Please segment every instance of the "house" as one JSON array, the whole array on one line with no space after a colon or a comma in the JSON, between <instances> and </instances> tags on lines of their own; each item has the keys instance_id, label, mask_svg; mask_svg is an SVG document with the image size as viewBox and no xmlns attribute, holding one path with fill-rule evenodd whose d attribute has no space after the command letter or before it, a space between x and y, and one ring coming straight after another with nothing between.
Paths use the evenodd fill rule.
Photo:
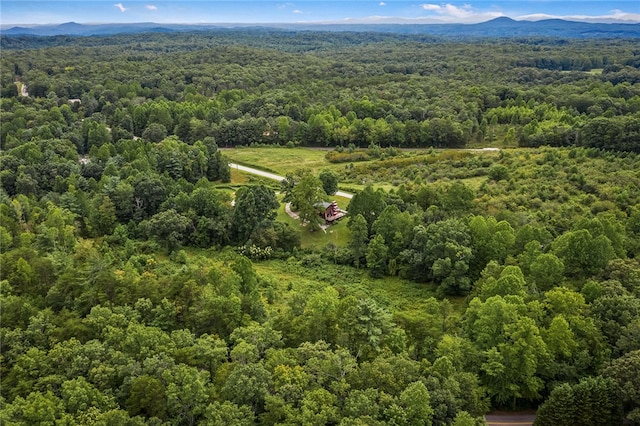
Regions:
<instances>
[{"instance_id":1,"label":"house","mask_svg":"<svg viewBox=\"0 0 640 426\"><path fill-rule=\"evenodd\" d=\"M345 216L347 212L339 208L336 201L330 202L323 202L315 204L319 211L320 216L324 219L327 224L330 224L336 221Z\"/></svg>"}]
</instances>

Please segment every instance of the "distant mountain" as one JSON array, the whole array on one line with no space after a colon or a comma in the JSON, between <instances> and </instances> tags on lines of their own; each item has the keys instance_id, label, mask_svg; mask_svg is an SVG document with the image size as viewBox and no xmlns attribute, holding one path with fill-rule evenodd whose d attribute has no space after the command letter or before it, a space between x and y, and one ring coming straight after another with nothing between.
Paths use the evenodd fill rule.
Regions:
<instances>
[{"instance_id":1,"label":"distant mountain","mask_svg":"<svg viewBox=\"0 0 640 426\"><path fill-rule=\"evenodd\" d=\"M423 34L450 37L528 37L533 36L571 38L640 38L640 24L606 23L591 23L554 19L535 21L517 21L507 17L502 17L476 24L337 24L319 25L315 24L301 25L280 25L279 28L334 31L364 31L387 32L406 34Z\"/></svg>"},{"instance_id":2,"label":"distant mountain","mask_svg":"<svg viewBox=\"0 0 640 426\"><path fill-rule=\"evenodd\" d=\"M610 23L591 23L553 19L534 21L518 21L505 17L501 17L488 21L475 24L453 24L377 23L354 23L344 24L340 23L276 24L203 24L199 25L143 23L119 24L80 24L72 22L56 25L43 25L27 27L14 27L0 30L0 35L5 36L29 35L36 36L70 35L75 36L110 35L115 34L151 32L181 32L218 30L226 28L269 28L293 31L332 31L379 32L405 34L420 34L449 37L528 37L532 36L574 38L640 38L640 24Z\"/></svg>"},{"instance_id":3,"label":"distant mountain","mask_svg":"<svg viewBox=\"0 0 640 426\"><path fill-rule=\"evenodd\" d=\"M14 27L7 29L0 30L0 34L4 36L22 35L43 36L68 35L73 36L82 36L105 35L148 32L192 31L195 30L203 30L202 26L178 25L173 25L165 26L161 24L152 23L112 24L80 24L72 22L56 25L41 25L29 27Z\"/></svg>"}]
</instances>

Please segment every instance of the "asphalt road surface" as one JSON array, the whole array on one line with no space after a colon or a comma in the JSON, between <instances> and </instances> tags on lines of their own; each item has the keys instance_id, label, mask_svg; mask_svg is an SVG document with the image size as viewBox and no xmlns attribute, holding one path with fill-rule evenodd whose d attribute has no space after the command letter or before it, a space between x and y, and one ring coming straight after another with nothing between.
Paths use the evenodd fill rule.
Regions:
<instances>
[{"instance_id":1,"label":"asphalt road surface","mask_svg":"<svg viewBox=\"0 0 640 426\"><path fill-rule=\"evenodd\" d=\"M285 179L285 177L279 175L249 167L240 165L233 163L229 163L230 168L234 169L248 173L253 174L271 179L281 181ZM353 194L341 191L336 191L335 195L346 198L351 199L353 196Z\"/></svg>"},{"instance_id":2,"label":"asphalt road surface","mask_svg":"<svg viewBox=\"0 0 640 426\"><path fill-rule=\"evenodd\" d=\"M536 418L535 414L529 413L496 413L492 414L485 415L488 426L531 426Z\"/></svg>"}]
</instances>

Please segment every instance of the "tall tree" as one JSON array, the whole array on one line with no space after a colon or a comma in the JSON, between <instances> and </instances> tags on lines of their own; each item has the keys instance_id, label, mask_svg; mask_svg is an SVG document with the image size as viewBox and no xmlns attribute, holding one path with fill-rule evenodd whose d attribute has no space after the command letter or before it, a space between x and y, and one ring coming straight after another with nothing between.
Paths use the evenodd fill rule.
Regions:
<instances>
[{"instance_id":1,"label":"tall tree","mask_svg":"<svg viewBox=\"0 0 640 426\"><path fill-rule=\"evenodd\" d=\"M155 215L149 219L149 230L151 235L157 237L158 241L167 247L169 251L172 251L181 245L187 238L192 226L192 222L187 217L180 214L173 209L169 209Z\"/></svg>"},{"instance_id":2,"label":"tall tree","mask_svg":"<svg viewBox=\"0 0 640 426\"><path fill-rule=\"evenodd\" d=\"M449 295L464 295L470 290L470 280L468 274L469 264L473 258L469 229L463 221L456 219L449 219L429 225L426 234L421 250L425 265L431 269L431 276L441 287L440 291ZM416 241L414 237L414 246Z\"/></svg>"},{"instance_id":3,"label":"tall tree","mask_svg":"<svg viewBox=\"0 0 640 426\"><path fill-rule=\"evenodd\" d=\"M388 271L388 248L385 243L384 238L380 235L376 235L368 244L366 253L367 267L371 276L379 278L385 275Z\"/></svg>"},{"instance_id":4,"label":"tall tree","mask_svg":"<svg viewBox=\"0 0 640 426\"><path fill-rule=\"evenodd\" d=\"M266 224L270 223L275 217L275 211L279 206L274 191L262 185L243 187L236 192L236 197L235 204L232 216L232 225L236 237L236 241L241 244L246 242L254 231L261 228L266 228Z\"/></svg>"},{"instance_id":5,"label":"tall tree","mask_svg":"<svg viewBox=\"0 0 640 426\"><path fill-rule=\"evenodd\" d=\"M365 219L360 213L355 216L351 216L347 225L347 226L351 232L351 238L348 245L351 251L356 268L359 268L363 260L365 259L366 251L369 239L368 234L367 223Z\"/></svg>"},{"instance_id":6,"label":"tall tree","mask_svg":"<svg viewBox=\"0 0 640 426\"><path fill-rule=\"evenodd\" d=\"M400 394L399 400L407 412L407 417L409 418L412 425L431 426L432 422L433 410L430 405L430 397L429 392L425 386L420 380L416 382L412 383Z\"/></svg>"},{"instance_id":7,"label":"tall tree","mask_svg":"<svg viewBox=\"0 0 640 426\"><path fill-rule=\"evenodd\" d=\"M400 252L409 245L412 237L412 230L414 226L414 219L409 212L401 212L396 205L389 205L383 210L373 224L372 229L377 235L381 235L389 248L389 258L396 258Z\"/></svg>"},{"instance_id":8,"label":"tall tree","mask_svg":"<svg viewBox=\"0 0 640 426\"><path fill-rule=\"evenodd\" d=\"M87 219L87 226L91 234L94 236L108 235L112 233L116 224L116 210L115 206L109 197L105 195L106 196L97 196L93 203L93 207L90 211L89 216Z\"/></svg>"},{"instance_id":9,"label":"tall tree","mask_svg":"<svg viewBox=\"0 0 640 426\"><path fill-rule=\"evenodd\" d=\"M620 403L617 399L613 380L600 377L588 377L574 385L564 384L553 390L548 399L539 409L534 424L535 426L558 425L615 425L622 424L621 408Z\"/></svg>"},{"instance_id":10,"label":"tall tree","mask_svg":"<svg viewBox=\"0 0 640 426\"><path fill-rule=\"evenodd\" d=\"M318 213L319 209L322 211L322 207L318 207L318 204L322 202L326 196L321 181L310 173L304 173L296 183L292 191L292 203L297 210L301 221L312 231L319 229L322 219Z\"/></svg>"},{"instance_id":11,"label":"tall tree","mask_svg":"<svg viewBox=\"0 0 640 426\"><path fill-rule=\"evenodd\" d=\"M607 378L611 378L615 382L618 399L622 404L623 410L627 420L632 424L637 424L640 420L640 350L636 350L626 354L619 358L612 361L610 365L603 370L602 375Z\"/></svg>"},{"instance_id":12,"label":"tall tree","mask_svg":"<svg viewBox=\"0 0 640 426\"><path fill-rule=\"evenodd\" d=\"M373 186L367 186L364 190L355 194L351 200L348 207L349 214L353 216L362 215L366 220L369 233L370 235L372 231L372 225L386 206L385 193L379 189L374 191Z\"/></svg>"},{"instance_id":13,"label":"tall tree","mask_svg":"<svg viewBox=\"0 0 640 426\"><path fill-rule=\"evenodd\" d=\"M563 262L567 271L574 275L580 276L588 274L595 274L603 270L607 263L616 256L610 241L604 234L594 238L588 230L584 229L580 229L575 231L569 231L557 238L553 243L553 251Z\"/></svg>"},{"instance_id":14,"label":"tall tree","mask_svg":"<svg viewBox=\"0 0 640 426\"><path fill-rule=\"evenodd\" d=\"M338 176L332 171L328 169L323 169L320 173L318 177L322 183L322 187L324 191L327 195L332 195L336 193L338 189Z\"/></svg>"}]
</instances>

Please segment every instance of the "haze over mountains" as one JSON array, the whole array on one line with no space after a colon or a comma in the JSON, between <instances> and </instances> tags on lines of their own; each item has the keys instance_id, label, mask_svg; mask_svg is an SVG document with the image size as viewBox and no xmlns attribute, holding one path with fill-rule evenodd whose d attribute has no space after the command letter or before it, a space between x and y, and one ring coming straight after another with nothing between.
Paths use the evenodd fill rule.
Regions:
<instances>
[{"instance_id":1,"label":"haze over mountains","mask_svg":"<svg viewBox=\"0 0 640 426\"><path fill-rule=\"evenodd\" d=\"M0 32L3 36L51 36L60 35L85 36L151 32L174 32L213 31L234 28L270 28L291 31L352 31L361 32L366 31L405 34L425 34L449 37L518 37L539 36L569 38L640 38L640 23L631 24L619 23L592 23L553 19L534 21L517 21L505 16L488 21L474 24L426 24L404 23L334 23L232 24L160 24L151 22L137 23L101 24L81 24L73 22L61 24L29 26L17 26L9 28L3 28Z\"/></svg>"}]
</instances>

